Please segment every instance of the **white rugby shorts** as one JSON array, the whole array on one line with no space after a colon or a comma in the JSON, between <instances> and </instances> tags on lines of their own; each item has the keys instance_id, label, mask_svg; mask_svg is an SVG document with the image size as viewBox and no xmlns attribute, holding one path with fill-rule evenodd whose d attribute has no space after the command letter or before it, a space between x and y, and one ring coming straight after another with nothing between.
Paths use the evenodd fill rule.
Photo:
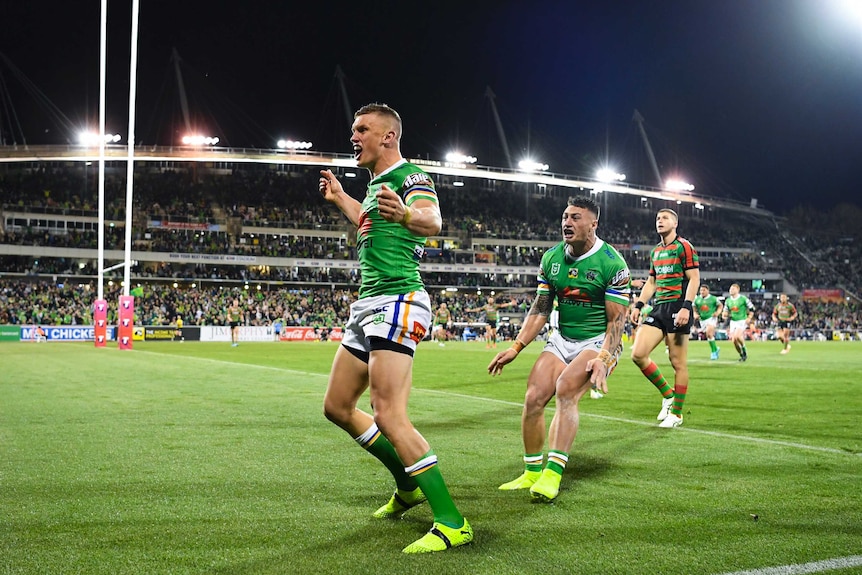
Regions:
<instances>
[{"instance_id":1,"label":"white rugby shorts","mask_svg":"<svg viewBox=\"0 0 862 575\"><path fill-rule=\"evenodd\" d=\"M344 329L342 345L366 353L371 351L368 337L380 337L415 351L418 343L425 337L432 319L430 299L426 291L416 291L405 294L378 296L360 299L350 305L350 317Z\"/></svg>"},{"instance_id":2,"label":"white rugby shorts","mask_svg":"<svg viewBox=\"0 0 862 575\"><path fill-rule=\"evenodd\" d=\"M550 336L543 350L543 351L552 353L567 365L571 363L581 352L588 350L592 350L599 354L604 343L605 334L600 335L583 341L576 341L564 338L558 331L554 331ZM607 373L609 376L617 365L619 357L622 351L622 344L612 355L614 361Z\"/></svg>"}]
</instances>

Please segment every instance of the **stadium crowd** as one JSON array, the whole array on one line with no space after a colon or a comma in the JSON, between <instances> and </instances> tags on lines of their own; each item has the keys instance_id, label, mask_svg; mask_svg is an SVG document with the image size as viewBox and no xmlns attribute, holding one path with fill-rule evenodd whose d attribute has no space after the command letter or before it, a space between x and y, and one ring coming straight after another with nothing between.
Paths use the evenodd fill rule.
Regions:
<instances>
[{"instance_id":1,"label":"stadium crowd","mask_svg":"<svg viewBox=\"0 0 862 575\"><path fill-rule=\"evenodd\" d=\"M295 171L238 168L222 173L199 174L187 169L136 172L132 249L154 253L218 254L341 260L355 260L354 241L344 217L315 195L316 172L294 167ZM780 272L796 289L838 287L855 296L862 292L862 249L856 239L860 210L850 206L829 213L800 208L782 219L706 207L682 214L680 232L699 249L701 270L727 273L727 278L712 282L714 292L726 291L735 273ZM196 264L161 261L139 263L131 270L136 281L147 285L139 317L151 325L162 325L180 315L187 324L222 322L226 293L245 292L241 282L290 282L291 288L268 285L247 300L250 321L273 321L276 317L305 326L344 320L351 287L359 284L356 269ZM540 196L482 181L468 191L447 185L445 178L438 184L445 229L430 243L426 262L449 264L489 264L488 273L425 272L426 285L437 294L437 287L492 288L529 295L535 286L535 274L493 274L494 264L536 269L545 250L560 239L558 218L566 199ZM0 274L5 274L0 301L0 323L86 323L96 275L95 260L68 257L0 255ZM96 219L95 169L56 168L33 170L5 170L0 176L0 195L3 213L63 215ZM633 271L648 268L648 250L657 242L653 225L654 199L605 196L598 235L621 249ZM96 249L98 236L94 229L52 230L21 226L17 229L0 228L0 245ZM124 249L125 176L115 167L106 177L105 249ZM853 304L823 304L797 301L805 329L819 330L859 328L859 311ZM221 289L175 289L163 279L222 281ZM475 305L475 289L445 296L454 312ZM347 190L360 195L365 184L345 178ZM757 315L765 326L772 311L767 300ZM532 296L518 295L520 303ZM231 221L239 226L230 234ZM467 323L476 317L461 317Z\"/></svg>"}]
</instances>

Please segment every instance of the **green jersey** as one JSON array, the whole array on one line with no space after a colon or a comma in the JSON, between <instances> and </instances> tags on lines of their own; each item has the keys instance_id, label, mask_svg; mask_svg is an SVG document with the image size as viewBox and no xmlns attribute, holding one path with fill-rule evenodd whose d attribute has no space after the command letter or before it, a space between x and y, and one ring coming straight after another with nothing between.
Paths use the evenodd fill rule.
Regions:
<instances>
[{"instance_id":1,"label":"green jersey","mask_svg":"<svg viewBox=\"0 0 862 575\"><path fill-rule=\"evenodd\" d=\"M419 261L424 255L426 238L415 235L399 223L388 222L379 214L376 194L384 184L400 196L407 207L420 198L438 203L434 185L429 175L413 164L401 160L369 182L366 195L362 203L357 233L358 256L361 274L360 299L382 295L394 295L423 290L424 286L419 271Z\"/></svg>"},{"instance_id":2,"label":"green jersey","mask_svg":"<svg viewBox=\"0 0 862 575\"><path fill-rule=\"evenodd\" d=\"M719 299L714 295L710 294L704 298L698 295L694 301L694 307L700 319L703 320L709 319L713 317L717 314L720 304Z\"/></svg>"},{"instance_id":3,"label":"green jersey","mask_svg":"<svg viewBox=\"0 0 862 575\"><path fill-rule=\"evenodd\" d=\"M655 301L656 305L683 299L688 282L684 271L699 267L698 256L691 243L678 236L669 244L660 243L653 248L650 255L650 266L649 275L654 276L656 281Z\"/></svg>"},{"instance_id":4,"label":"green jersey","mask_svg":"<svg viewBox=\"0 0 862 575\"><path fill-rule=\"evenodd\" d=\"M596 243L587 253L573 260L566 254L566 243L562 242L549 250L543 255L538 277L537 296L549 295L558 302L560 334L565 338L580 341L592 338L605 333L607 326L606 302L617 303L624 307L628 305L630 293L630 276L628 267L622 256L614 247L596 237Z\"/></svg>"},{"instance_id":5,"label":"green jersey","mask_svg":"<svg viewBox=\"0 0 862 575\"><path fill-rule=\"evenodd\" d=\"M725 301L725 306L728 311L729 318L733 321L747 320L749 311L754 311L754 306L746 296L740 294L736 298L728 297Z\"/></svg>"}]
</instances>

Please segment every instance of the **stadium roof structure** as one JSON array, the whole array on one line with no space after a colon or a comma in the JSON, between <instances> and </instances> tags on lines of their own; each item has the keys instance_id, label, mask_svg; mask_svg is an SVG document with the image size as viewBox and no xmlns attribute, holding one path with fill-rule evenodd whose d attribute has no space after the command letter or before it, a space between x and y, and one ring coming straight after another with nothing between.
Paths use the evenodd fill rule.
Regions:
<instances>
[{"instance_id":1,"label":"stadium roof structure","mask_svg":"<svg viewBox=\"0 0 862 575\"><path fill-rule=\"evenodd\" d=\"M596 179L549 172L528 172L511 169L444 161L407 158L431 174L549 186L602 193L613 193L650 198L671 202L693 204L697 207L708 206L761 216L773 216L771 212L752 203L697 194L683 190L670 190L620 182L607 182ZM187 146L135 146L134 162L169 162L261 164L356 168L356 162L352 154L345 154L293 149L267 149ZM45 145L41 146L0 146L0 163L53 162L99 162L98 149L84 145ZM126 146L110 145L105 147L105 161L124 161L128 159Z\"/></svg>"}]
</instances>

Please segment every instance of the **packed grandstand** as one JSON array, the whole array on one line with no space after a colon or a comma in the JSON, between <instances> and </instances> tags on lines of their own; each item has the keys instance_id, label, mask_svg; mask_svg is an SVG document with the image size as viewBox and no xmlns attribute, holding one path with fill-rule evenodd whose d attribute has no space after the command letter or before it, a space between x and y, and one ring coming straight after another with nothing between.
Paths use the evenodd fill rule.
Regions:
<instances>
[{"instance_id":1,"label":"packed grandstand","mask_svg":"<svg viewBox=\"0 0 862 575\"><path fill-rule=\"evenodd\" d=\"M648 253L657 240L653 222L656 210L668 206L680 213L680 234L691 241L700 255L701 277L715 295L725 294L734 282L757 304L755 337L770 335L772 308L780 292L788 293L800 312L795 338L858 338L861 327L862 264L858 236L859 207L843 206L829 213L801 207L778 214L758 206L689 195L675 196L649 189L547 176L519 178L505 171L462 169L441 164L429 167L437 187L444 224L440 235L429 239L421 269L435 305L446 301L456 322L450 337L463 337L464 329L483 320L479 314L466 312L491 295L518 303L507 312L501 335L508 336L531 303L541 253L561 240L559 219L569 197L584 194L594 196L603 208L597 235L621 250L637 279L648 275ZM264 162L248 161L240 153L213 161L188 161L180 155L136 164L131 224L131 287L135 288L137 324L156 326L173 325L179 316L186 325L225 325L227 302L241 298L247 325L307 326L323 331L343 324L359 283L354 231L345 218L317 194L316 179L327 158L302 157L300 162L279 156ZM96 162L58 156L54 159L17 157L0 165L0 325L89 325L98 277L99 205ZM105 169L104 226L105 267L123 262L125 247L125 162L110 159ZM335 162L335 170L355 198L364 194L365 174ZM122 268L105 273L105 299L114 303L121 292Z\"/></svg>"}]
</instances>

